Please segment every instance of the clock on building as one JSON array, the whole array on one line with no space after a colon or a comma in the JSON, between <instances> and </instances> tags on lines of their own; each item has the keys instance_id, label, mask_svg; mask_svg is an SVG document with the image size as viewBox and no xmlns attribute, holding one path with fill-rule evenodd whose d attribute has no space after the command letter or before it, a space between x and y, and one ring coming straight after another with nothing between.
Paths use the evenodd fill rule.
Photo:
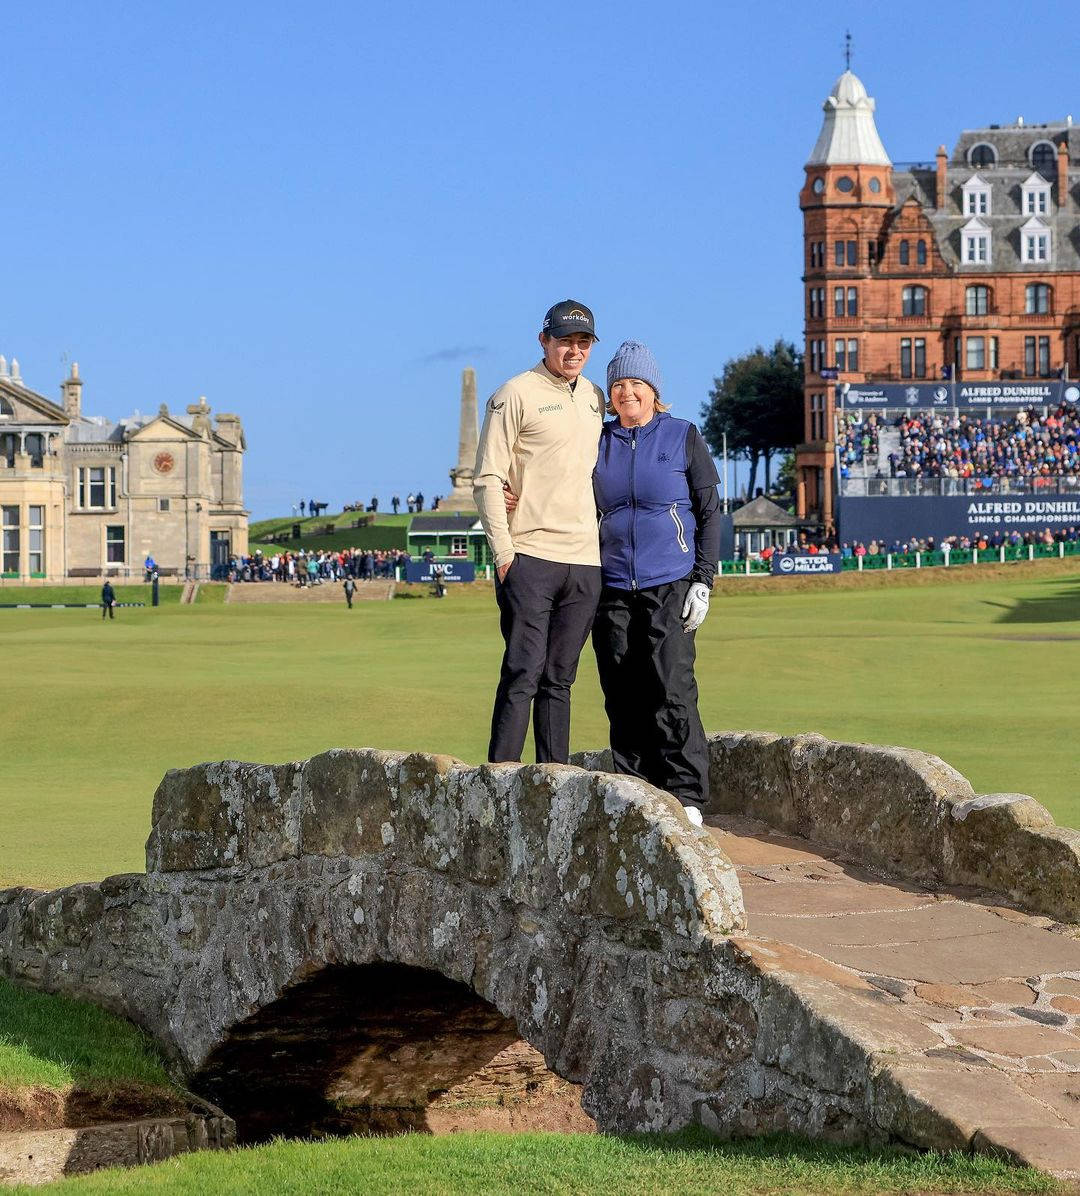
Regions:
<instances>
[{"instance_id":1,"label":"clock on building","mask_svg":"<svg viewBox=\"0 0 1080 1196\"><path fill-rule=\"evenodd\" d=\"M153 466L156 471L163 474L171 472L175 464L175 459L172 453L167 451L161 451L154 457Z\"/></svg>"}]
</instances>

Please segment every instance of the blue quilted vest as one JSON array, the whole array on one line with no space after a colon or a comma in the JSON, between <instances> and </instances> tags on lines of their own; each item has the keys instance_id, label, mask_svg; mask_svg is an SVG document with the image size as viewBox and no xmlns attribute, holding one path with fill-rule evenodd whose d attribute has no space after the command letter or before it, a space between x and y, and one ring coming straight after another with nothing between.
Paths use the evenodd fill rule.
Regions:
<instances>
[{"instance_id":1,"label":"blue quilted vest","mask_svg":"<svg viewBox=\"0 0 1080 1196\"><path fill-rule=\"evenodd\" d=\"M600 517L600 549L603 584L616 588L630 590L655 586L687 577L694 567L696 526L687 478L686 443L689 423L662 412L640 428L623 428L616 419L604 422L600 437L597 463L593 474L594 494Z\"/></svg>"}]
</instances>

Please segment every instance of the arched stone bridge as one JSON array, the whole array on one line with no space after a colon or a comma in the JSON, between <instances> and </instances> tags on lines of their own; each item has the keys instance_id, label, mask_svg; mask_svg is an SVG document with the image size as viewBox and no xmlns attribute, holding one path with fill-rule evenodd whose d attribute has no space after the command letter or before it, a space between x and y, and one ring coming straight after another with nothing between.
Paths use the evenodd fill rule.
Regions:
<instances>
[{"instance_id":1,"label":"arched stone bridge","mask_svg":"<svg viewBox=\"0 0 1080 1196\"><path fill-rule=\"evenodd\" d=\"M669 1130L698 1123L727 1134L784 1128L843 1139L941 1145L944 1116L927 1077L963 1068L921 1024L854 973L788 944L749 934L737 871L708 829L691 828L673 798L632 779L556 765L467 765L447 757L337 749L304 762L272 766L223 762L167 773L155 797L145 873L45 893L21 888L0 892L0 973L19 983L96 1001L147 1028L194 1085L236 1117L249 1136L351 1122L348 1110L364 1109L370 1124L434 1124L429 1113L448 1091L497 1091L506 1066L538 1084L545 1067L579 1092L581 1106L603 1131ZM777 768L781 741L767 737L770 801L797 774ZM753 747L747 740L713 742L714 764ZM260 1108L271 1098L298 1111L290 1124ZM939 802L937 773L919 791ZM803 743L802 789L809 784ZM796 819L797 796L783 807Z\"/></svg>"}]
</instances>

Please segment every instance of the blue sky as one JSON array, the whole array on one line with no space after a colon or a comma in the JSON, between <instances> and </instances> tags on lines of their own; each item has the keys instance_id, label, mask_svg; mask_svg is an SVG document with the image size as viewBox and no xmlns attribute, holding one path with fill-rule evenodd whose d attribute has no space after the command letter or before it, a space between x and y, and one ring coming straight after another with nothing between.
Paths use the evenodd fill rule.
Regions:
<instances>
[{"instance_id":1,"label":"blue sky","mask_svg":"<svg viewBox=\"0 0 1080 1196\"><path fill-rule=\"evenodd\" d=\"M45 3L7 12L0 119L3 172L0 353L18 357L28 385L55 399L68 360L80 361L86 411L115 417L167 403L176 411L204 394L215 409L239 413L247 430L246 497L255 518L284 511L303 496L342 503L405 491L445 492L456 449L460 368L475 366L481 397L539 357L534 337L547 305L570 296L593 306L601 338L588 373L601 380L607 358L623 338L645 339L659 358L675 413L694 417L725 358L802 329L800 184L828 90L841 68L844 29L854 36L854 67L878 102L878 129L893 160L928 160L966 126L1080 116L1075 22L1041 22L1005 3L939 5L651 3L597 0L580 8L499 3L287 4L275 3Z\"/></svg>"}]
</instances>

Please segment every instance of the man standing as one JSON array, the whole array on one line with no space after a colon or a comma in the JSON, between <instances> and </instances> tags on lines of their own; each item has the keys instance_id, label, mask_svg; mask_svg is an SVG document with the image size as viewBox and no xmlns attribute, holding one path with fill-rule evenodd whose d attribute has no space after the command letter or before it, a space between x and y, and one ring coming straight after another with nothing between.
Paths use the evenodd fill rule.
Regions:
<instances>
[{"instance_id":1,"label":"man standing","mask_svg":"<svg viewBox=\"0 0 1080 1196\"><path fill-rule=\"evenodd\" d=\"M102 589L101 594L102 616L103 620L107 617L114 620L115 593L109 580L105 580Z\"/></svg>"},{"instance_id":2,"label":"man standing","mask_svg":"<svg viewBox=\"0 0 1080 1196\"><path fill-rule=\"evenodd\" d=\"M343 584L344 592L348 609L352 609L353 598L356 588L356 584L351 575L346 576Z\"/></svg>"},{"instance_id":3,"label":"man standing","mask_svg":"<svg viewBox=\"0 0 1080 1196\"><path fill-rule=\"evenodd\" d=\"M592 478L605 403L601 389L581 376L596 338L593 315L585 305L569 299L548 309L539 338L544 357L538 365L503 384L488 402L475 465L474 498L496 562L496 594L505 649L494 706L489 761L520 761L532 710L537 762L567 763L569 758L570 692L582 648L590 632L601 588L598 537ZM502 493L507 484L520 500L508 518Z\"/></svg>"}]
</instances>

